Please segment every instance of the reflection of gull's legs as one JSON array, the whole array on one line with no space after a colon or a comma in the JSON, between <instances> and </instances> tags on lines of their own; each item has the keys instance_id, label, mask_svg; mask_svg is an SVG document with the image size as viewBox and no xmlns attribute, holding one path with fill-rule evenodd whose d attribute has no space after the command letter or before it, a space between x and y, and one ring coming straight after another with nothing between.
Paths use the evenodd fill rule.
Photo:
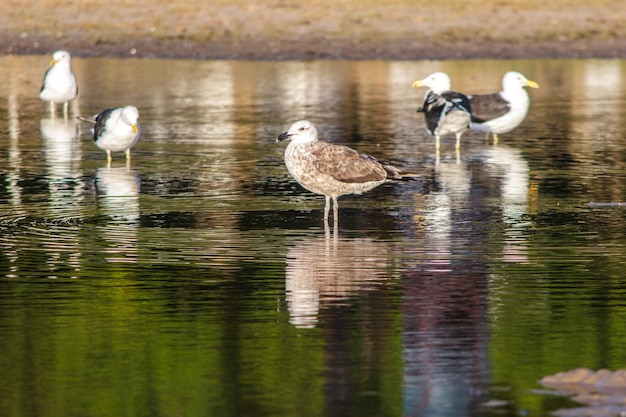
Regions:
<instances>
[{"instance_id":1,"label":"reflection of gull's legs","mask_svg":"<svg viewBox=\"0 0 626 417\"><path fill-rule=\"evenodd\" d=\"M328 239L330 238L330 230L329 223L327 218L324 218L324 222L325 238Z\"/></svg>"},{"instance_id":2,"label":"reflection of gull's legs","mask_svg":"<svg viewBox=\"0 0 626 417\"><path fill-rule=\"evenodd\" d=\"M333 240L337 241L338 237L338 218L334 216L333 223ZM324 221L324 225L325 235L326 239L330 239L330 228L329 223L327 218L325 218Z\"/></svg>"}]
</instances>

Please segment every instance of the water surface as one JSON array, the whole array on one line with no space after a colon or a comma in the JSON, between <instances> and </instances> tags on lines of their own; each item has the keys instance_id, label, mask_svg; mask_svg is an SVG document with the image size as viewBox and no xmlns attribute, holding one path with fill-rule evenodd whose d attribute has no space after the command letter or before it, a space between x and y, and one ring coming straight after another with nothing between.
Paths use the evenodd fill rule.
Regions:
<instances>
[{"instance_id":1,"label":"water surface","mask_svg":"<svg viewBox=\"0 0 626 417\"><path fill-rule=\"evenodd\" d=\"M51 116L37 94L49 57L1 57L0 62L0 162L0 414L7 416L376 416L545 415L568 404L567 399L536 392L541 376L579 367L620 369L626 367L626 250L624 194L626 174L626 64L619 60L352 62L251 62L167 60L73 59L81 93L66 119ZM519 70L542 86L531 92L531 109L525 123L494 146L481 134L469 133L463 137L460 162L454 157L454 138L443 138L439 165L434 159L434 142L416 111L425 91L412 89L411 83L438 69L450 73L455 89L469 93L497 92L504 71ZM363 196L341 197L338 229L322 222L324 199L306 192L291 179L282 161L285 144L274 141L296 119L311 119L325 139L354 147L419 175L418 181L381 186ZM139 107L142 136L127 167L122 153L115 155L111 167L90 138L89 127L73 118L127 103Z\"/></svg>"}]
</instances>

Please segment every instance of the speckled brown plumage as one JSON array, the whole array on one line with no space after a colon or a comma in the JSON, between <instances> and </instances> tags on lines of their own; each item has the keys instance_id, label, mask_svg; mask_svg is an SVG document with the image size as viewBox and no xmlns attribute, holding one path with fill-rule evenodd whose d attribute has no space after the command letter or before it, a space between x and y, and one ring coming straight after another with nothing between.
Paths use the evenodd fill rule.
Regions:
<instances>
[{"instance_id":1,"label":"speckled brown plumage","mask_svg":"<svg viewBox=\"0 0 626 417\"><path fill-rule=\"evenodd\" d=\"M317 130L311 122L305 121L300 121L293 124L288 131L280 135L277 140L291 139L291 143L287 147L285 151L285 163L290 173L298 183L311 192L326 196L324 219L328 219L331 197L333 201L335 219L337 219L338 209L337 200L339 196L350 194L361 194L389 181L407 179L415 176L404 174L393 166L368 155L359 153L351 148L318 140Z\"/></svg>"}]
</instances>

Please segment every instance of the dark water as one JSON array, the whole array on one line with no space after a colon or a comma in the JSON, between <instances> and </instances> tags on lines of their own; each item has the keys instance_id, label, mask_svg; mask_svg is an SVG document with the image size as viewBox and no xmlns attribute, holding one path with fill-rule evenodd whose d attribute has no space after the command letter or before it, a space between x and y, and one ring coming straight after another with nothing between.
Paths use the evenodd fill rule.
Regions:
<instances>
[{"instance_id":1,"label":"dark water","mask_svg":"<svg viewBox=\"0 0 626 417\"><path fill-rule=\"evenodd\" d=\"M567 400L535 391L542 376L579 367L619 369L626 367L626 205L626 65L623 61L259 62L73 59L81 90L70 114L92 115L107 107L134 103L140 110L142 137L127 168L120 153L107 168L106 155L92 143L87 125L51 116L37 95L49 57L1 57L0 72L0 240L0 416L492 416L545 415L568 404ZM425 91L411 89L411 82L439 69L451 74L454 89L472 93L498 91L503 72L518 69L542 87L531 91L531 110L524 124L492 147L481 134L465 134L459 163L455 163L453 138L443 139L441 164L434 164L434 144L415 111ZM275 144L275 137L303 117L315 122L325 138L357 148L420 175L419 181L382 186L366 195L340 198L339 230L325 229L322 219L324 199L302 190L286 172L282 159L285 144Z\"/></svg>"}]
</instances>

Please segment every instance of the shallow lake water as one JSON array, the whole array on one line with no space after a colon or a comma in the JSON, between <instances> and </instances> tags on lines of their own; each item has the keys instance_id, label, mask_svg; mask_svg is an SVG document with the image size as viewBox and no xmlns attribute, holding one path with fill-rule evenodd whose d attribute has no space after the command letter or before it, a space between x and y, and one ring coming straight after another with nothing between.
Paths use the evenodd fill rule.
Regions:
<instances>
[{"instance_id":1,"label":"shallow lake water","mask_svg":"<svg viewBox=\"0 0 626 417\"><path fill-rule=\"evenodd\" d=\"M573 405L568 399L544 392L538 382L545 375L581 367L617 369L626 368L626 61L616 60L264 62L172 60L72 59L81 92L65 120L59 110L53 119L37 95L49 57L0 57L0 294L0 412L1 416L407 416L543 416ZM291 179L282 160L285 145L274 140L295 121L306 118L315 123L324 139L349 145L419 175L416 181L384 185L364 195L341 197L338 227L322 222L324 198L307 192ZM531 92L531 109L525 122L494 145L478 133L465 133L458 162L454 155L454 138L443 138L440 163L435 162L434 142L416 111L425 91L412 89L411 83L439 69L451 75L454 89L472 94L498 91L503 73L516 69L541 85ZM126 103L139 107L142 136L127 167L120 152L107 167L106 154L93 144L88 126L74 118Z\"/></svg>"}]
</instances>

